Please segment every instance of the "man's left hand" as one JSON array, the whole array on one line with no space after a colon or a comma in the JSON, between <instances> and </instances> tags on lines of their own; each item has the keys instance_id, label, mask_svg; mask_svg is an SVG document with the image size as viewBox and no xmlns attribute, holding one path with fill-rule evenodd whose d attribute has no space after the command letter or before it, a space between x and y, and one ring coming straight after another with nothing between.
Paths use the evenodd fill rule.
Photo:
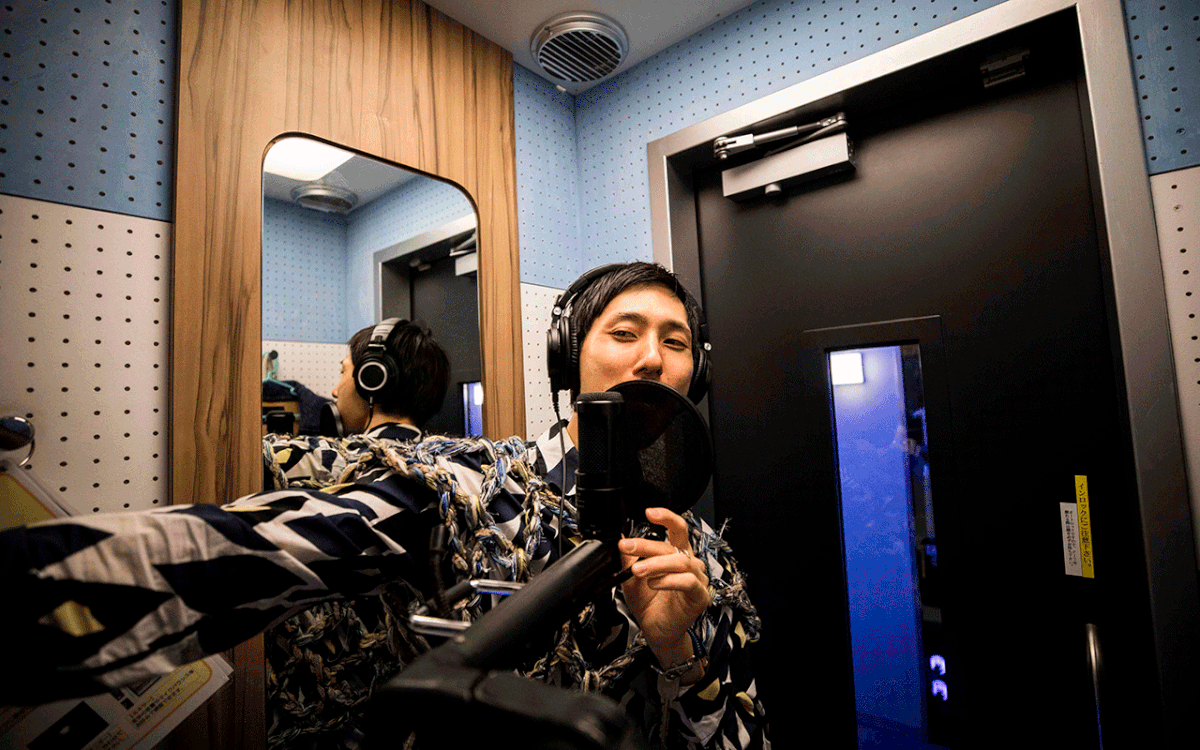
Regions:
<instances>
[{"instance_id":1,"label":"man's left hand","mask_svg":"<svg viewBox=\"0 0 1200 750\"><path fill-rule=\"evenodd\" d=\"M666 668L682 663L693 656L693 648L688 629L711 602L705 564L695 556L691 547L687 522L679 515L665 508L649 508L646 512L647 521L666 527L667 541L631 538L621 539L618 546L623 555L623 567L632 566L632 577L622 585L625 600L661 666Z\"/></svg>"}]
</instances>

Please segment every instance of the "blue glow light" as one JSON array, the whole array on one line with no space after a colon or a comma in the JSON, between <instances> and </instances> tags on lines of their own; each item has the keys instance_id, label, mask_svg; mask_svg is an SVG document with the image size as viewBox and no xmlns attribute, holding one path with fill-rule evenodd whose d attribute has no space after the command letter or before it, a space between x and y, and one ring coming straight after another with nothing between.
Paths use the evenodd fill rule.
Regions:
<instances>
[{"instance_id":1,"label":"blue glow light","mask_svg":"<svg viewBox=\"0 0 1200 750\"><path fill-rule=\"evenodd\" d=\"M942 702L948 700L948 688L946 683L941 680L934 680L932 684L932 694L941 698Z\"/></svg>"},{"instance_id":2,"label":"blue glow light","mask_svg":"<svg viewBox=\"0 0 1200 750\"><path fill-rule=\"evenodd\" d=\"M932 670L938 674L944 676L946 673L946 666L945 657L935 654L930 656L929 663L931 671Z\"/></svg>"}]
</instances>

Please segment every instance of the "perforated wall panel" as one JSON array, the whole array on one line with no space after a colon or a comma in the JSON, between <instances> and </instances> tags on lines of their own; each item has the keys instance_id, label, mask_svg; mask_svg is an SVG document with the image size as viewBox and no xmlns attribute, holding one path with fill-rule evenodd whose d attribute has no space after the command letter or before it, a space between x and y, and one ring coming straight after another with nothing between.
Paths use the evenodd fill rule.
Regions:
<instances>
[{"instance_id":1,"label":"perforated wall panel","mask_svg":"<svg viewBox=\"0 0 1200 750\"><path fill-rule=\"evenodd\" d=\"M264 338L337 344L346 342L346 316L347 220L342 216L324 213L281 201L266 199L263 208L262 268L263 308L262 330Z\"/></svg>"},{"instance_id":2,"label":"perforated wall panel","mask_svg":"<svg viewBox=\"0 0 1200 750\"><path fill-rule=\"evenodd\" d=\"M277 351L279 367L276 379L299 382L322 397L332 398L331 391L338 383L340 376L340 361L349 353L346 344L315 343L263 340L262 345L262 352Z\"/></svg>"},{"instance_id":3,"label":"perforated wall panel","mask_svg":"<svg viewBox=\"0 0 1200 750\"><path fill-rule=\"evenodd\" d=\"M647 172L644 147L647 142L997 4L999 0L932 0L920 3L889 0L763 0L724 19L577 97L576 106L582 211L580 244L584 269L606 262L651 258ZM1194 141L1197 126L1196 101L1200 67L1195 3L1176 0L1127 0L1131 43L1144 47L1135 50L1144 125L1155 149L1147 155L1152 172L1200 163ZM1135 24L1148 24L1144 33L1135 32ZM535 240L522 235L522 247Z\"/></svg>"},{"instance_id":4,"label":"perforated wall panel","mask_svg":"<svg viewBox=\"0 0 1200 750\"><path fill-rule=\"evenodd\" d=\"M652 259L645 144L675 131L999 3L999 0L938 0L904 3L875 0L764 0L741 10L577 97L582 202L581 241L585 268L608 262Z\"/></svg>"},{"instance_id":5,"label":"perforated wall panel","mask_svg":"<svg viewBox=\"0 0 1200 750\"><path fill-rule=\"evenodd\" d=\"M466 195L456 186L419 176L350 215L347 231L348 264L347 273L346 327L341 340L346 341L355 331L378 322L374 319L373 254L381 250L467 215L475 215L474 209Z\"/></svg>"},{"instance_id":6,"label":"perforated wall panel","mask_svg":"<svg viewBox=\"0 0 1200 750\"><path fill-rule=\"evenodd\" d=\"M1152 177L1151 183L1163 265L1185 447L1194 517L1200 522L1200 317L1200 261L1200 166Z\"/></svg>"},{"instance_id":7,"label":"perforated wall panel","mask_svg":"<svg viewBox=\"0 0 1200 750\"><path fill-rule=\"evenodd\" d=\"M1200 164L1200 4L1193 0L1125 0L1126 20L1138 93L1144 144L1150 173L1155 174Z\"/></svg>"},{"instance_id":8,"label":"perforated wall panel","mask_svg":"<svg viewBox=\"0 0 1200 750\"><path fill-rule=\"evenodd\" d=\"M170 228L168 223L9 196L0 196L0 346L0 413L30 417L36 427L36 451L31 465L39 478L80 513L144 508L168 503L167 458L167 400Z\"/></svg>"},{"instance_id":9,"label":"perforated wall panel","mask_svg":"<svg viewBox=\"0 0 1200 750\"><path fill-rule=\"evenodd\" d=\"M521 294L523 329L523 350L525 381L526 434L530 439L534 439L555 422L546 364L546 342L553 301L565 290L525 283L521 283ZM560 394L560 415L569 419L571 415L571 400L569 392L565 391Z\"/></svg>"},{"instance_id":10,"label":"perforated wall panel","mask_svg":"<svg viewBox=\"0 0 1200 750\"><path fill-rule=\"evenodd\" d=\"M63 2L16 0L0 6L0 48L0 192L15 195L163 220L171 217L177 42L176 1L172 0L122 0Z\"/></svg>"},{"instance_id":11,"label":"perforated wall panel","mask_svg":"<svg viewBox=\"0 0 1200 750\"><path fill-rule=\"evenodd\" d=\"M532 284L567 287L583 271L579 231L580 209L578 152L577 148L574 97L560 91L551 83L518 65L514 65L514 96L516 115L517 178L521 264L521 281Z\"/></svg>"}]
</instances>

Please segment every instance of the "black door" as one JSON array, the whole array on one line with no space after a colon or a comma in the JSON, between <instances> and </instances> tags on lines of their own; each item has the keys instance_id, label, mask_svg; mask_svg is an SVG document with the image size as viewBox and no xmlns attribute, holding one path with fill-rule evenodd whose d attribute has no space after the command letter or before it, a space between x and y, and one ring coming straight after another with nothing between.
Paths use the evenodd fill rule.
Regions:
<instances>
[{"instance_id":1,"label":"black door","mask_svg":"<svg viewBox=\"0 0 1200 750\"><path fill-rule=\"evenodd\" d=\"M1104 739L1114 747L1154 746L1158 727L1147 587L1130 445L1112 323L1110 280L1096 214L1075 60L1034 49L1026 77L1002 86L949 88L939 79L912 82L901 104L846 107L858 156L856 172L790 191L781 199L737 203L722 196L719 170L695 174L702 284L714 353L711 417L716 450L716 516L734 518L729 532L765 624L755 670L778 747L796 747L834 731L834 746L920 747L922 742L956 747L1097 747L1097 698L1088 653L1089 637L1099 639L1104 659L1099 689ZM927 466L926 484L882 507L881 519L903 514L909 542L899 579L874 590L884 600L906 586L917 596L908 616L920 653L918 725L881 716L861 696L887 701L887 690L857 666L852 616L855 579L843 484L848 464L830 378L829 354L890 345L908 393L900 395L904 432L889 449L908 450L910 479ZM886 649L873 657L878 665L894 658Z\"/></svg>"}]
</instances>

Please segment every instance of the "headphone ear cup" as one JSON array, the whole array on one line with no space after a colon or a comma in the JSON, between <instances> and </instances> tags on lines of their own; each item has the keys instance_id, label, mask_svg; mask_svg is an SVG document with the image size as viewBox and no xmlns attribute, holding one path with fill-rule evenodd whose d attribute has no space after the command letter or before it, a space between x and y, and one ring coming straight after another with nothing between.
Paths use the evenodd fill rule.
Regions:
<instances>
[{"instance_id":1,"label":"headphone ear cup","mask_svg":"<svg viewBox=\"0 0 1200 750\"><path fill-rule=\"evenodd\" d=\"M694 404L698 404L706 396L711 380L711 373L707 351L701 346L697 359L687 396Z\"/></svg>"},{"instance_id":2,"label":"headphone ear cup","mask_svg":"<svg viewBox=\"0 0 1200 750\"><path fill-rule=\"evenodd\" d=\"M547 368L551 389L555 393L564 389L562 383L565 371L563 359L561 332L556 324L547 329Z\"/></svg>"},{"instance_id":3,"label":"headphone ear cup","mask_svg":"<svg viewBox=\"0 0 1200 750\"><path fill-rule=\"evenodd\" d=\"M568 320L566 324L567 334L567 339L569 343L567 354L568 363L567 376L567 390L575 392L579 389L580 385L579 360L580 356L577 331Z\"/></svg>"},{"instance_id":4,"label":"headphone ear cup","mask_svg":"<svg viewBox=\"0 0 1200 750\"><path fill-rule=\"evenodd\" d=\"M398 377L398 370L393 359L385 351L384 353L366 355L354 372L354 381L356 390L361 397L369 402L390 390Z\"/></svg>"}]
</instances>

